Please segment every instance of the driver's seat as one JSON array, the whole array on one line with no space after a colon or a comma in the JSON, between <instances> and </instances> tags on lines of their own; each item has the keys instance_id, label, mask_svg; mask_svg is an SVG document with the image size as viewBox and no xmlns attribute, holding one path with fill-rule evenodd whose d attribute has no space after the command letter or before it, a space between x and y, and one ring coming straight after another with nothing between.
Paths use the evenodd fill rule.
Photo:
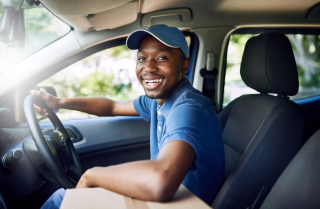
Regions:
<instances>
[{"instance_id":1,"label":"driver's seat","mask_svg":"<svg viewBox=\"0 0 320 209\"><path fill-rule=\"evenodd\" d=\"M216 209L228 209L232 208L243 209L260 203L254 203L256 198L263 200L281 173L299 149L301 145L304 126L304 117L301 109L297 104L289 100L289 96L297 94L299 88L297 69L291 45L288 39L285 35L278 33L266 33L250 39L246 44L241 66L241 76L246 85L261 93L260 94L244 95L236 99L225 108L218 114L222 127L225 150L226 168L226 180L215 199L212 206ZM267 94L272 93L277 94L277 96Z\"/></svg>"}]
</instances>

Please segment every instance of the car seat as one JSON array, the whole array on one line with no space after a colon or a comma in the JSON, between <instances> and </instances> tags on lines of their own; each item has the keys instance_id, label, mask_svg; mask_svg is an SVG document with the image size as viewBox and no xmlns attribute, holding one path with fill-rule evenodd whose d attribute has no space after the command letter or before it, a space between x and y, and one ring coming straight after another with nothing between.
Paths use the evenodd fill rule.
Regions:
<instances>
[{"instance_id":1,"label":"car seat","mask_svg":"<svg viewBox=\"0 0 320 209\"><path fill-rule=\"evenodd\" d=\"M248 40L245 47L240 70L241 76L247 86L256 90L261 94L244 95L234 100L221 111L218 115L222 127L225 152L225 182L216 197L212 205L216 209L229 209L234 208L238 209L255 207L263 201L269 189L271 189L277 179L301 146L304 127L304 117L301 109L297 104L289 100L289 96L297 94L299 86L297 68L291 45L288 39L285 35L278 33L265 33ZM269 95L271 93L278 95Z\"/></svg>"},{"instance_id":2,"label":"car seat","mask_svg":"<svg viewBox=\"0 0 320 209\"><path fill-rule=\"evenodd\" d=\"M283 172L280 177L277 181L267 197L263 203L260 209L282 209L286 208L295 209L320 209L320 177L320 129L309 139Z\"/></svg>"}]
</instances>

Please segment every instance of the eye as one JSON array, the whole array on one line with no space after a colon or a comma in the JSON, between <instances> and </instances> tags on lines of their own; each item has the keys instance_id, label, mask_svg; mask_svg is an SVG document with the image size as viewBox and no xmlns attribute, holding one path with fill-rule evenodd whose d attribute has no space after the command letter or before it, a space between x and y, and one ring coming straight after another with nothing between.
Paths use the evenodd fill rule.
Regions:
<instances>
[{"instance_id":1,"label":"eye","mask_svg":"<svg viewBox=\"0 0 320 209\"><path fill-rule=\"evenodd\" d=\"M138 57L138 61L145 61L145 58L143 57Z\"/></svg>"},{"instance_id":2,"label":"eye","mask_svg":"<svg viewBox=\"0 0 320 209\"><path fill-rule=\"evenodd\" d=\"M166 60L168 58L164 56L161 56L156 59L161 60Z\"/></svg>"}]
</instances>

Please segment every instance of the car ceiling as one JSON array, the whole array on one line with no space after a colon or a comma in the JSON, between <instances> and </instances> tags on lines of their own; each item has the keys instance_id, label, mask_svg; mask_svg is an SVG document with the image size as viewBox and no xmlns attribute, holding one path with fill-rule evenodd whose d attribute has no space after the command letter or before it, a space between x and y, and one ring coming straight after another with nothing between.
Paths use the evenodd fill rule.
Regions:
<instances>
[{"instance_id":1,"label":"car ceiling","mask_svg":"<svg viewBox=\"0 0 320 209\"><path fill-rule=\"evenodd\" d=\"M196 0L162 0L160 1L152 0L57 0L53 1L49 0L41 0L42 4L61 19L77 30L85 31L92 30L98 30L111 29L132 23L138 19L139 13L144 14L156 11L179 8L187 8L191 10L192 16L192 21L182 23L179 27L195 28L244 25L265 24L315 24L319 23L319 19L315 19L311 20L306 18L307 14L311 7L319 2L316 0L258 0Z\"/></svg>"}]
</instances>

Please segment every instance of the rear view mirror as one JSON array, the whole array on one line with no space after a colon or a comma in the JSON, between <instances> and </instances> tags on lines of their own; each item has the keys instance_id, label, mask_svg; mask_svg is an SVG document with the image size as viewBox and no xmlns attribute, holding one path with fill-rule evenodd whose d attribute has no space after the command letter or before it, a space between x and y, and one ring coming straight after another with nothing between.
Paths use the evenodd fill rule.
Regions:
<instances>
[{"instance_id":1,"label":"rear view mirror","mask_svg":"<svg viewBox=\"0 0 320 209\"><path fill-rule=\"evenodd\" d=\"M0 20L0 40L5 43L8 43L10 39L9 37L10 35L11 30L13 26L14 22L15 9L14 8L10 6L6 6L5 8L4 6L4 10Z\"/></svg>"},{"instance_id":2,"label":"rear view mirror","mask_svg":"<svg viewBox=\"0 0 320 209\"><path fill-rule=\"evenodd\" d=\"M0 41L7 44L11 44L23 48L25 43L25 29L24 14L24 10L20 8L18 9L13 8L15 7L9 6L5 6L0 21Z\"/></svg>"}]
</instances>

